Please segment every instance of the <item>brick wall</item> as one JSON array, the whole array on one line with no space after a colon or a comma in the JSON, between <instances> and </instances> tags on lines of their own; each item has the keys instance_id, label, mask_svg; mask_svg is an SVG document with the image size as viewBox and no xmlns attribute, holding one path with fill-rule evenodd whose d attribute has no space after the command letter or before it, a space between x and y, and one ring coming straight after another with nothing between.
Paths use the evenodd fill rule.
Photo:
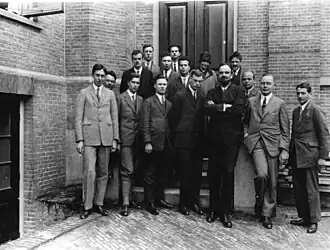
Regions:
<instances>
[{"instance_id":1,"label":"brick wall","mask_svg":"<svg viewBox=\"0 0 330 250\"><path fill-rule=\"evenodd\" d=\"M44 28L40 31L34 28L22 25L13 20L0 16L0 42L1 46L0 61L0 65L17 68L57 75L64 75L64 14L58 14L52 16L38 17L38 20L37 24Z\"/></svg>"},{"instance_id":2,"label":"brick wall","mask_svg":"<svg viewBox=\"0 0 330 250\"><path fill-rule=\"evenodd\" d=\"M142 50L143 45L146 44L153 44L153 14L154 6L152 3L136 2L136 47L141 49Z\"/></svg>"}]
</instances>

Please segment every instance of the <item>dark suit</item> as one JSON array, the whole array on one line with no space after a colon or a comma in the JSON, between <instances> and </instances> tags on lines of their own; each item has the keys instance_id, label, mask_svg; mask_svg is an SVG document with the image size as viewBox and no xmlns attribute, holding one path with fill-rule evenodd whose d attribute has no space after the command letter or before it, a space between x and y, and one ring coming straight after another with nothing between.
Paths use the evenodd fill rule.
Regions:
<instances>
[{"instance_id":1,"label":"dark suit","mask_svg":"<svg viewBox=\"0 0 330 250\"><path fill-rule=\"evenodd\" d=\"M97 97L93 85L86 88L81 90L77 97L76 104L75 130L76 142L83 141L84 145L83 152L83 171L84 173L83 188L84 210L88 210L92 208L93 204L102 206L107 185L108 177L108 171L110 152L113 140L119 140L118 129L118 118L116 98L112 91L102 86L100 101Z\"/></svg>"},{"instance_id":2,"label":"dark suit","mask_svg":"<svg viewBox=\"0 0 330 250\"><path fill-rule=\"evenodd\" d=\"M154 63L154 61L151 61L151 66L148 67L147 63L145 60L143 63L143 67L144 67L150 71L152 72L153 78L155 78L159 73L160 75L160 70L159 66Z\"/></svg>"},{"instance_id":3,"label":"dark suit","mask_svg":"<svg viewBox=\"0 0 330 250\"><path fill-rule=\"evenodd\" d=\"M194 204L199 204L199 195L201 182L202 168L202 157L201 153L202 147L203 125L204 120L203 112L204 98L198 90L197 93L197 99L194 98L189 87L187 87L176 94L173 100L172 109L170 115L170 119L171 129L174 134L174 147L177 152L180 177L180 204L184 205L189 207Z\"/></svg>"},{"instance_id":4,"label":"dark suit","mask_svg":"<svg viewBox=\"0 0 330 250\"><path fill-rule=\"evenodd\" d=\"M142 104L143 100L140 96L136 95L136 100L133 102L127 90L125 92L119 95L117 103L118 103L119 130L121 149L121 174L122 188L123 204L128 206L130 197L132 183L133 179L133 175L136 170L136 166L139 147L139 140L140 118Z\"/></svg>"},{"instance_id":5,"label":"dark suit","mask_svg":"<svg viewBox=\"0 0 330 250\"><path fill-rule=\"evenodd\" d=\"M235 85L239 86L243 86L242 83L242 76L243 72L242 68L239 68L239 70L237 74L233 74L233 78L232 81Z\"/></svg>"},{"instance_id":6,"label":"dark suit","mask_svg":"<svg viewBox=\"0 0 330 250\"><path fill-rule=\"evenodd\" d=\"M144 187L145 202L152 202L164 199L164 184L168 170L168 165L167 163L170 156L171 147L170 140L170 133L168 121L168 114L172 104L166 99L165 103L161 104L156 94L144 101L141 116L141 129L144 145L151 143L153 149L149 159L150 161L145 170Z\"/></svg>"},{"instance_id":7,"label":"dark suit","mask_svg":"<svg viewBox=\"0 0 330 250\"><path fill-rule=\"evenodd\" d=\"M244 119L244 126L245 134L248 134L244 141L245 144L250 154L252 154L254 162L256 175L255 180L256 200L255 211L257 215L262 215L268 217L275 215L275 211L277 196L277 183L279 159L278 158L281 150L289 151L290 121L289 123L288 113L286 109L285 102L273 94L265 108L262 112L261 99L261 95L255 96L249 99L249 103L245 118Z\"/></svg>"},{"instance_id":8,"label":"dark suit","mask_svg":"<svg viewBox=\"0 0 330 250\"><path fill-rule=\"evenodd\" d=\"M146 68L142 68L142 71L140 77L140 85L138 89L137 94L141 96L144 99L148 98L154 94L153 77L152 72ZM125 71L124 72L121 80L120 89L120 94L124 92L128 89L128 81L130 74L135 72L134 67Z\"/></svg>"},{"instance_id":9,"label":"dark suit","mask_svg":"<svg viewBox=\"0 0 330 250\"><path fill-rule=\"evenodd\" d=\"M234 166L235 166L239 150L239 143L242 137L242 115L245 104L245 94L244 89L231 83L224 92L220 86L216 88L209 90L206 99L206 112L210 117L209 127L208 130L210 146L209 153L209 158L208 173L210 193L210 211L213 212L227 214L231 212L231 207L234 188L233 189L234 179ZM230 104L233 106L223 111L224 104ZM207 104L208 101L213 101L215 104Z\"/></svg>"},{"instance_id":10,"label":"dark suit","mask_svg":"<svg viewBox=\"0 0 330 250\"><path fill-rule=\"evenodd\" d=\"M166 98L170 101L172 102L175 95L178 92L186 87L182 80L181 76L179 75L177 75L173 80L168 82L167 93L167 94ZM189 76L186 83L188 85L189 80Z\"/></svg>"},{"instance_id":11,"label":"dark suit","mask_svg":"<svg viewBox=\"0 0 330 250\"><path fill-rule=\"evenodd\" d=\"M297 107L293 112L293 119L290 149L290 163L292 167L293 182L296 205L299 217L304 219L305 222L315 223L319 222L321 218L321 208L319 190L318 169L317 162L319 158L324 159L328 158L329 148L329 133L324 112L311 99L300 115L301 107Z\"/></svg>"}]
</instances>

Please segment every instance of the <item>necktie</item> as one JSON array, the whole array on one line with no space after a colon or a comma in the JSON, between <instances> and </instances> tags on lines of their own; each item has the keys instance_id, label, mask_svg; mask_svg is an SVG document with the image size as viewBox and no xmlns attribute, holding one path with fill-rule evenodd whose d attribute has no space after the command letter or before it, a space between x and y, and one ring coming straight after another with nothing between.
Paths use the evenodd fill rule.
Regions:
<instances>
[{"instance_id":1,"label":"necktie","mask_svg":"<svg viewBox=\"0 0 330 250\"><path fill-rule=\"evenodd\" d=\"M97 97L99 103L100 101L100 87L97 87Z\"/></svg>"},{"instance_id":2,"label":"necktie","mask_svg":"<svg viewBox=\"0 0 330 250\"><path fill-rule=\"evenodd\" d=\"M176 65L176 63L174 63L173 68L174 68L174 72L177 72Z\"/></svg>"},{"instance_id":3,"label":"necktie","mask_svg":"<svg viewBox=\"0 0 330 250\"><path fill-rule=\"evenodd\" d=\"M298 122L302 121L301 120L302 113L303 111L302 107L299 107L299 115Z\"/></svg>"},{"instance_id":4,"label":"necktie","mask_svg":"<svg viewBox=\"0 0 330 250\"><path fill-rule=\"evenodd\" d=\"M135 95L132 95L132 100L134 103L135 99Z\"/></svg>"},{"instance_id":5,"label":"necktie","mask_svg":"<svg viewBox=\"0 0 330 250\"><path fill-rule=\"evenodd\" d=\"M197 95L195 90L193 94L193 95L195 99L197 99Z\"/></svg>"},{"instance_id":6,"label":"necktie","mask_svg":"<svg viewBox=\"0 0 330 250\"><path fill-rule=\"evenodd\" d=\"M164 104L165 102L165 98L163 94L161 100L163 101L160 103Z\"/></svg>"},{"instance_id":7,"label":"necktie","mask_svg":"<svg viewBox=\"0 0 330 250\"><path fill-rule=\"evenodd\" d=\"M267 103L266 102L266 98L265 96L262 104L262 112L263 114Z\"/></svg>"}]
</instances>

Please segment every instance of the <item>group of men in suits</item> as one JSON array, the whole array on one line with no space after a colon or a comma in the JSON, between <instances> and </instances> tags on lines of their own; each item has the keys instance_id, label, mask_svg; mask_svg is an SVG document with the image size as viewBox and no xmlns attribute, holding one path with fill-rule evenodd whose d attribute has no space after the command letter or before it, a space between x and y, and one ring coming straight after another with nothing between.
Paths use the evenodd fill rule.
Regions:
<instances>
[{"instance_id":1,"label":"group of men in suits","mask_svg":"<svg viewBox=\"0 0 330 250\"><path fill-rule=\"evenodd\" d=\"M260 91L255 85L255 72L251 70L242 71L241 66L242 56L236 51L229 57L229 64L220 64L217 75L210 67L211 55L206 50L200 54L199 68L191 70L191 62L189 57L181 56L181 46L171 45L168 51L160 55L161 67L157 66L153 60L153 47L148 44L143 47L143 51L135 50L131 54L133 67L123 72L119 94L116 99L112 91L102 87L102 82L111 89L116 78L114 72L105 70L102 65L96 64L92 70L93 84L80 92L77 98L76 119L76 139L78 152L83 154L84 168L84 208L80 218L87 218L94 203L97 211L103 215L108 215L102 206L108 174L108 166L110 151L120 150L120 167L122 198L121 216L129 216L129 206L140 207L138 203L132 200L131 191L134 184L134 175L139 167L144 171L144 197L147 210L157 216L159 207L172 209L173 205L164 200L164 187L171 170L169 165L175 166L180 182L180 198L179 211L186 216L191 210L198 214L203 214L199 202L202 168L202 157L205 150L209 159L208 172L210 195L210 206L206 221L212 223L219 217L225 227L232 228L232 223L229 215L232 211L234 187L234 169L238 155L240 143L244 140L245 145L254 162L256 199L255 212L265 228L272 229L272 218L275 214L278 169L289 162L293 169L293 179L298 211L301 220L292 220L292 224L309 226L307 233L317 232L317 223L320 219L320 201L318 187L318 167L323 164L328 152L328 133L324 113L311 101L311 85L306 81L297 86L296 90L303 112L294 110L291 141L290 145L290 124L285 102L274 95L275 82L273 75L265 74L260 79ZM96 178L95 191L93 184Z\"/></svg>"}]
</instances>

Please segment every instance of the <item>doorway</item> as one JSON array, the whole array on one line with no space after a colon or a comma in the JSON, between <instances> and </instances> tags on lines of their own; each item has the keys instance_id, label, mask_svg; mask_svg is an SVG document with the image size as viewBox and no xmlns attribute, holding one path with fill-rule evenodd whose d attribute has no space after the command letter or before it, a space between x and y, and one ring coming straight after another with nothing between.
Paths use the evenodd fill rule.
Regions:
<instances>
[{"instance_id":1,"label":"doorway","mask_svg":"<svg viewBox=\"0 0 330 250\"><path fill-rule=\"evenodd\" d=\"M18 95L0 94L0 244L9 240L13 240L19 237L19 109L20 101Z\"/></svg>"}]
</instances>

